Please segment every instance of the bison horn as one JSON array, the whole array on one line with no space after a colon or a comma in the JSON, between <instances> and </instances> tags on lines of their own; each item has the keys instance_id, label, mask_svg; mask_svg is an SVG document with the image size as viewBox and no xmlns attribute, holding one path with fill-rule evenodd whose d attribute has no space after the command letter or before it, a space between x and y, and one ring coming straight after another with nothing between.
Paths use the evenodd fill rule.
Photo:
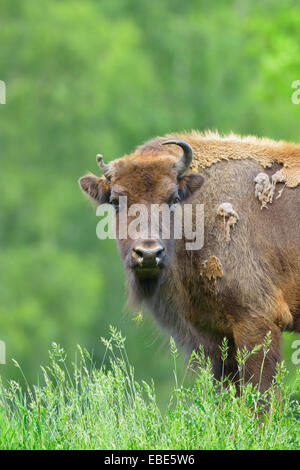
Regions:
<instances>
[{"instance_id":1,"label":"bison horn","mask_svg":"<svg viewBox=\"0 0 300 470\"><path fill-rule=\"evenodd\" d=\"M106 178L108 178L112 175L110 175L111 169L110 165L104 163L103 158L104 157L100 154L98 154L97 153L96 158L97 163L103 174Z\"/></svg>"},{"instance_id":2,"label":"bison horn","mask_svg":"<svg viewBox=\"0 0 300 470\"><path fill-rule=\"evenodd\" d=\"M176 164L177 174L179 178L187 169L188 169L191 164L193 160L193 151L190 145L184 141L175 139L177 140L171 140L163 142L162 145L173 144L180 146L183 150L183 152L182 156L178 162Z\"/></svg>"}]
</instances>

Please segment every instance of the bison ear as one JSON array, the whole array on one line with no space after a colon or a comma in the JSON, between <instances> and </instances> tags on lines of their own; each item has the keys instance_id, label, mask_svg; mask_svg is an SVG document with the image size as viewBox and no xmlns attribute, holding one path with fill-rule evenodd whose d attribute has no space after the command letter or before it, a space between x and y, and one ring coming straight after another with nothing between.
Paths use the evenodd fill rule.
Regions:
<instances>
[{"instance_id":1,"label":"bison ear","mask_svg":"<svg viewBox=\"0 0 300 470\"><path fill-rule=\"evenodd\" d=\"M192 173L188 175L184 175L179 181L179 185L178 186L179 192L182 196L183 199L188 197L201 187L204 181L204 177L199 173Z\"/></svg>"},{"instance_id":2,"label":"bison ear","mask_svg":"<svg viewBox=\"0 0 300 470\"><path fill-rule=\"evenodd\" d=\"M110 193L110 187L108 181L104 176L100 178L92 174L87 174L89 175L84 176L79 179L79 183L80 187L84 193L86 195L94 202L98 204L105 203L109 201Z\"/></svg>"}]
</instances>

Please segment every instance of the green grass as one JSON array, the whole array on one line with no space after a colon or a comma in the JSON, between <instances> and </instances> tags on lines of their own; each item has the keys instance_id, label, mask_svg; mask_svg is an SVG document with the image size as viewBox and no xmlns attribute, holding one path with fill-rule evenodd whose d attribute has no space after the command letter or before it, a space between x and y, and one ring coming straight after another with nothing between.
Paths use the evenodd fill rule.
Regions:
<instances>
[{"instance_id":1,"label":"green grass","mask_svg":"<svg viewBox=\"0 0 300 470\"><path fill-rule=\"evenodd\" d=\"M103 340L106 346L106 356L110 358L110 366L96 369L88 352L78 347L78 353L71 372L67 369L65 353L58 345L52 344L49 366L42 368L45 384L28 387L25 391L13 380L6 387L0 383L0 449L299 449L299 403L291 399L293 391L284 384L286 372L283 365L278 367L276 382L266 394L261 394L258 389L243 383L243 368L250 353L241 350L239 357L242 393L237 397L235 386L224 378L219 384L214 383L209 362L205 360L202 352L192 357L189 364L194 363L192 384L179 384L176 369L177 347L171 338L170 348L174 361L174 386L167 409L162 412L157 405L154 383L137 382L134 377L134 370L129 364L122 336L112 327L110 340ZM227 352L225 339L220 353L225 360ZM266 340L265 355L268 344Z\"/></svg>"}]
</instances>

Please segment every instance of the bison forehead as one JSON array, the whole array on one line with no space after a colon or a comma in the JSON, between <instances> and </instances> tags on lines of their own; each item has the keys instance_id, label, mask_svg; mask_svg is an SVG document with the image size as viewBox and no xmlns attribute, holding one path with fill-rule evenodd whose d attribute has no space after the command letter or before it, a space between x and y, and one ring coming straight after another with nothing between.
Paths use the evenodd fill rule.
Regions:
<instances>
[{"instance_id":1,"label":"bison forehead","mask_svg":"<svg viewBox=\"0 0 300 470\"><path fill-rule=\"evenodd\" d=\"M164 202L167 196L173 193L176 189L176 185L169 177L164 175L155 180L146 174L138 175L135 179L123 177L116 178L115 182L112 186L112 192L115 191L128 196L132 202L142 202L147 200L151 200L155 203Z\"/></svg>"},{"instance_id":2,"label":"bison forehead","mask_svg":"<svg viewBox=\"0 0 300 470\"><path fill-rule=\"evenodd\" d=\"M159 155L145 154L134 153L123 157L119 159L112 162L114 168L114 172L120 174L125 173L129 173L135 171L148 171L153 172L158 174L163 173L169 173L177 162L177 158L173 156L169 155L168 156L165 152Z\"/></svg>"},{"instance_id":3,"label":"bison forehead","mask_svg":"<svg viewBox=\"0 0 300 470\"><path fill-rule=\"evenodd\" d=\"M148 159L135 157L134 159L129 157L120 159L114 162L113 176L111 181L112 187L116 186L121 187L130 192L133 191L136 196L140 193L145 194L143 193L156 190L159 193L165 193L171 190L176 184L176 172L173 168L176 161L175 157L154 158Z\"/></svg>"}]
</instances>

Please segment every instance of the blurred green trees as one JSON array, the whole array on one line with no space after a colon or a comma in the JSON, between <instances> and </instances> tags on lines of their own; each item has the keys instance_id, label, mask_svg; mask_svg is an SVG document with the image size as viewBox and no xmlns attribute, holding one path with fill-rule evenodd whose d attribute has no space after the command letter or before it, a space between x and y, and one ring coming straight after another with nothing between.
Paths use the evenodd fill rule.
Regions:
<instances>
[{"instance_id":1,"label":"blurred green trees","mask_svg":"<svg viewBox=\"0 0 300 470\"><path fill-rule=\"evenodd\" d=\"M12 356L20 362L29 381L34 379L52 341L60 342L71 356L78 342L94 351L95 359L101 359L103 351L99 338L107 333L109 323L117 326L127 338L127 349L138 376L154 376L163 390L172 379L169 360L161 334L149 318L138 326L131 315L123 313L124 281L122 267L113 242L97 240L95 233L97 218L78 188L77 179L88 170L96 171L95 154L101 151L107 161L128 152L148 137L176 130L217 128L221 132L236 132L298 141L300 106L291 104L292 82L300 78L300 9L297 0L264 0L257 2L246 0L211 2L206 0L150 2L145 0L100 1L58 0L2 0L0 8L0 79L5 81L7 90L6 105L0 105L1 210L0 220L0 339L6 341L8 362ZM16 372L8 365L1 367L0 374L11 378ZM291 353L290 338L285 345L285 357L289 364Z\"/></svg>"}]
</instances>

